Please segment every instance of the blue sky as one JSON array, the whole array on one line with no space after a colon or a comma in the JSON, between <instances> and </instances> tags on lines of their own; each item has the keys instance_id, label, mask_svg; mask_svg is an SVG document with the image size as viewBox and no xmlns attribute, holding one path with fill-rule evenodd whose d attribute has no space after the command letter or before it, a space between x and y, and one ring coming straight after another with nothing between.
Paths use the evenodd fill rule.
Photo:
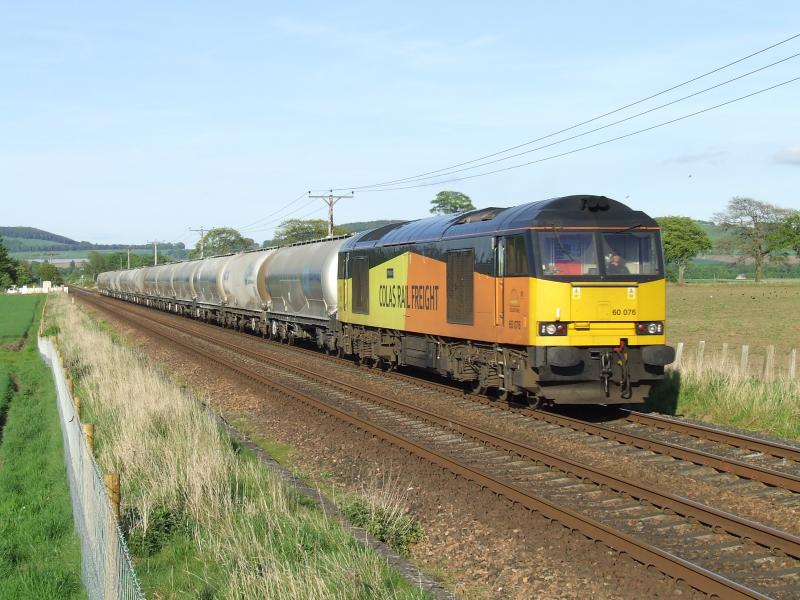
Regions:
<instances>
[{"instance_id":1,"label":"blue sky","mask_svg":"<svg viewBox=\"0 0 800 600\"><path fill-rule=\"evenodd\" d=\"M1 2L0 23L0 225L29 225L92 242L196 241L188 227L245 226L244 233L258 240L268 239L282 217L326 217L323 202L292 201L306 190L360 186L438 169L528 141L624 105L799 33L800 15L796 2L555 3L551 2L406 2L400 3L150 2L124 3ZM336 206L336 221L424 217L437 190L454 188L470 195L477 206L503 206L574 193L596 193L620 200L653 215L679 214L708 219L736 194L800 210L800 81L744 101L672 125L586 151L494 175L415 189L359 193ZM800 76L800 56L726 86L585 137L508 161L514 164L553 155L665 121ZM800 38L614 117L625 117L800 52Z\"/></svg>"}]
</instances>

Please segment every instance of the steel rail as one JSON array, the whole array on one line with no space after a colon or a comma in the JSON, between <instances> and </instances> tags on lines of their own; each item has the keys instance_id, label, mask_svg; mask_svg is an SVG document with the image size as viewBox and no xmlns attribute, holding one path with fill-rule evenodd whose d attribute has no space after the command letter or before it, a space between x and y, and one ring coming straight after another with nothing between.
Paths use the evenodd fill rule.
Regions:
<instances>
[{"instance_id":1,"label":"steel rail","mask_svg":"<svg viewBox=\"0 0 800 600\"><path fill-rule=\"evenodd\" d=\"M644 564L650 565L705 592L731 598L768 598L760 593L618 531L581 514L558 506L542 498L537 497L516 486L499 481L456 460L434 452L352 414L298 392L227 359L189 343L172 333L168 333L143 323L144 317L133 318L129 315L124 316L149 331L246 377L321 410L439 465L530 509L537 511L608 545L629 554ZM485 434L493 438L492 444L499 446L498 441L517 443L516 453L540 452L521 444L483 432L465 424L456 423L448 419L430 414L452 426L463 427L475 434ZM774 532L791 541L792 555L797 555L800 541L780 532ZM743 526L753 533L752 523L739 519L737 526ZM761 527L756 536L770 535L769 528ZM729 517L713 508L709 510L715 516ZM704 512L709 508L693 502ZM163 327L174 329L171 325L159 324ZM193 337L196 332L184 333ZM752 534L745 537L755 540ZM248 349L248 353L258 354Z\"/></svg>"},{"instance_id":2,"label":"steel rail","mask_svg":"<svg viewBox=\"0 0 800 600\"><path fill-rule=\"evenodd\" d=\"M723 431L700 424L683 422L666 416L648 414L626 409L620 409L625 415L627 420L657 428L686 434L696 438L714 441L792 461L800 462L800 447L793 446L778 442L760 439L740 433Z\"/></svg>"}]
</instances>

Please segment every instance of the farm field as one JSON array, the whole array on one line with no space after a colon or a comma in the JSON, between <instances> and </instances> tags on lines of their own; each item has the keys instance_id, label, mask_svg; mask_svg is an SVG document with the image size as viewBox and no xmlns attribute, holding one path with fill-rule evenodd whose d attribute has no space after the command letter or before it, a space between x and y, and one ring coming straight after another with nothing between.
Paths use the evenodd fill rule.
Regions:
<instances>
[{"instance_id":1,"label":"farm field","mask_svg":"<svg viewBox=\"0 0 800 600\"><path fill-rule=\"evenodd\" d=\"M0 296L0 383L0 516L0 599L25 598L83 598L78 541L73 531L73 522L53 385L49 370L39 357L35 334L44 298L40 296Z\"/></svg>"},{"instance_id":2,"label":"farm field","mask_svg":"<svg viewBox=\"0 0 800 600\"><path fill-rule=\"evenodd\" d=\"M681 286L669 284L667 290L667 340L672 346L680 342L694 346L700 341L706 341L706 349L728 343L732 352L738 351L742 344L750 345L750 356L763 356L767 346L771 344L776 347L776 364L793 348L800 348L800 280L783 283L764 283L756 285L751 282L739 284L693 284Z\"/></svg>"},{"instance_id":3,"label":"farm field","mask_svg":"<svg viewBox=\"0 0 800 600\"><path fill-rule=\"evenodd\" d=\"M668 373L667 379L652 395L650 405L656 410L760 432L796 441L800 439L800 379L796 367L794 378L790 377L791 350L800 348L800 282L776 283L759 284L697 284L680 287L673 285L668 286L668 344L685 343L684 351L678 370ZM742 345L749 345L748 369L741 371ZM767 348L771 345L775 346L772 368L767 370ZM699 350L699 341L707 342L702 356ZM723 343L728 345L727 352L723 351Z\"/></svg>"}]
</instances>

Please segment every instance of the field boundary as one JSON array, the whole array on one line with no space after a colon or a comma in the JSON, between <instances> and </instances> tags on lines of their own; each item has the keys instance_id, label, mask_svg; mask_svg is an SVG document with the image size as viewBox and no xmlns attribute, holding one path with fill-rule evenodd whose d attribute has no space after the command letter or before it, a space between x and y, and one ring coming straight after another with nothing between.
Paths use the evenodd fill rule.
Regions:
<instances>
[{"instance_id":1,"label":"field boundary","mask_svg":"<svg viewBox=\"0 0 800 600\"><path fill-rule=\"evenodd\" d=\"M111 598L126 600L144 600L123 535L107 492L101 473L83 434L80 419L75 407L56 346L47 338L38 337L38 346L41 356L51 369L56 390L57 402L64 447L64 453L76 532L81 542L81 563L82 577L88 598L100 600Z\"/></svg>"}]
</instances>

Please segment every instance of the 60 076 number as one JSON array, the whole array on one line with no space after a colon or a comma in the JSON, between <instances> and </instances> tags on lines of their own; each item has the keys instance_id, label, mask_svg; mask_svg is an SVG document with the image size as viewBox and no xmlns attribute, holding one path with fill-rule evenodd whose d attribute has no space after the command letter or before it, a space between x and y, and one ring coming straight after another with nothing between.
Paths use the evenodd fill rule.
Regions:
<instances>
[{"instance_id":1,"label":"60 076 number","mask_svg":"<svg viewBox=\"0 0 800 600\"><path fill-rule=\"evenodd\" d=\"M637 313L637 309L612 309L612 316L635 316Z\"/></svg>"}]
</instances>

